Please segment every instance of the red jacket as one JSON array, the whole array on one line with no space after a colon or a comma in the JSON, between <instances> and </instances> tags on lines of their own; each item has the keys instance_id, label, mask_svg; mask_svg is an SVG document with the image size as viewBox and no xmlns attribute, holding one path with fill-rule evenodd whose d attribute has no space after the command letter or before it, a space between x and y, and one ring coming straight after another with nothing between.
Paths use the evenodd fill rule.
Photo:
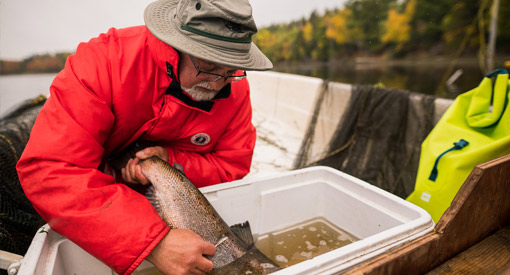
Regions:
<instances>
[{"instance_id":1,"label":"red jacket","mask_svg":"<svg viewBox=\"0 0 510 275\"><path fill-rule=\"evenodd\" d=\"M111 154L118 152L135 141L142 139L157 142L168 150L171 163L180 163L191 181L198 187L239 179L249 172L256 134L251 122L251 108L248 83L245 79L227 86L210 103L197 103L186 96L170 75L177 76L178 54L174 49L154 37L144 26L113 30L78 46L76 53L68 58L65 69L58 74L50 88L50 96L41 111L32 130L31 137L17 166L19 176L23 189L35 208L54 230L65 236L120 273L131 273L166 234L169 229L146 198L123 184L116 183L113 177L102 172L101 168Z\"/></svg>"}]
</instances>

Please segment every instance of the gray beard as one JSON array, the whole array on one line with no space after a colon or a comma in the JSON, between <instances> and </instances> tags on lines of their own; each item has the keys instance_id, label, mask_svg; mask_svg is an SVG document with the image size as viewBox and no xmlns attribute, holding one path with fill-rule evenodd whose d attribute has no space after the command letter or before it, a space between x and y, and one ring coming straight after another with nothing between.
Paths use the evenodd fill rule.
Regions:
<instances>
[{"instance_id":1,"label":"gray beard","mask_svg":"<svg viewBox=\"0 0 510 275\"><path fill-rule=\"evenodd\" d=\"M208 89L212 89L212 87L209 83L205 82L201 82L194 85L190 88L182 87L183 90L193 99L197 101L209 101L213 99L219 92L220 91L208 92L204 92L198 89L197 87L203 87Z\"/></svg>"}]
</instances>

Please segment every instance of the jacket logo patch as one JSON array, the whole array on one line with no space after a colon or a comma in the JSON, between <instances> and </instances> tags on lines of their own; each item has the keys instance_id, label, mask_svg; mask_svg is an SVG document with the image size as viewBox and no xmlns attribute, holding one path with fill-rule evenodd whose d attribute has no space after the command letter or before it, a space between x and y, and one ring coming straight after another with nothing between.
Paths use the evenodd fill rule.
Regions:
<instances>
[{"instance_id":1,"label":"jacket logo patch","mask_svg":"<svg viewBox=\"0 0 510 275\"><path fill-rule=\"evenodd\" d=\"M196 145L200 145L202 146L208 144L210 141L210 137L208 134L204 133L200 133L193 135L191 138L191 143Z\"/></svg>"}]
</instances>

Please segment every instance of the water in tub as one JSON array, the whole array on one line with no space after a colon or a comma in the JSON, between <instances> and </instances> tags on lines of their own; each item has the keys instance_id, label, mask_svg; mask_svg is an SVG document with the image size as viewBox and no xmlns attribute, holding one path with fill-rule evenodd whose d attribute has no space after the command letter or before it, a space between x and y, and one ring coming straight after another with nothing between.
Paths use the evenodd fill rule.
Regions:
<instances>
[{"instance_id":1,"label":"water in tub","mask_svg":"<svg viewBox=\"0 0 510 275\"><path fill-rule=\"evenodd\" d=\"M291 266L346 245L358 240L357 238L345 231L337 227L323 218L316 218L282 230L268 233L257 237L256 245L259 250L278 264L282 268Z\"/></svg>"},{"instance_id":2,"label":"water in tub","mask_svg":"<svg viewBox=\"0 0 510 275\"><path fill-rule=\"evenodd\" d=\"M358 240L356 237L341 229L322 217L318 217L277 231L271 232L257 236L254 236L256 240L255 244L259 250L283 268L291 266L354 242ZM161 275L154 266L145 268L139 269L132 274L134 275Z\"/></svg>"}]
</instances>

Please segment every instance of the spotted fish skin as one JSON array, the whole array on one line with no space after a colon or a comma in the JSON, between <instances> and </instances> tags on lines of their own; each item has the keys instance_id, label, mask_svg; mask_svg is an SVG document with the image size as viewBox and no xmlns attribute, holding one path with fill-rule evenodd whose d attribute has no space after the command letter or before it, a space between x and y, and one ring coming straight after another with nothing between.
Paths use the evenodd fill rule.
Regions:
<instances>
[{"instance_id":1,"label":"spotted fish skin","mask_svg":"<svg viewBox=\"0 0 510 275\"><path fill-rule=\"evenodd\" d=\"M146 196L158 212L163 220L172 228L181 229L190 229L206 241L217 245L215 255L210 258L214 266L212 274L268 274L280 269L277 265L260 252L253 244L253 239L249 240L245 234L234 233L201 192L178 170L156 156L140 161L143 175L151 182L151 186L148 190ZM250 226L243 225L238 233L248 229L251 238ZM243 235L241 239L238 235Z\"/></svg>"}]
</instances>

